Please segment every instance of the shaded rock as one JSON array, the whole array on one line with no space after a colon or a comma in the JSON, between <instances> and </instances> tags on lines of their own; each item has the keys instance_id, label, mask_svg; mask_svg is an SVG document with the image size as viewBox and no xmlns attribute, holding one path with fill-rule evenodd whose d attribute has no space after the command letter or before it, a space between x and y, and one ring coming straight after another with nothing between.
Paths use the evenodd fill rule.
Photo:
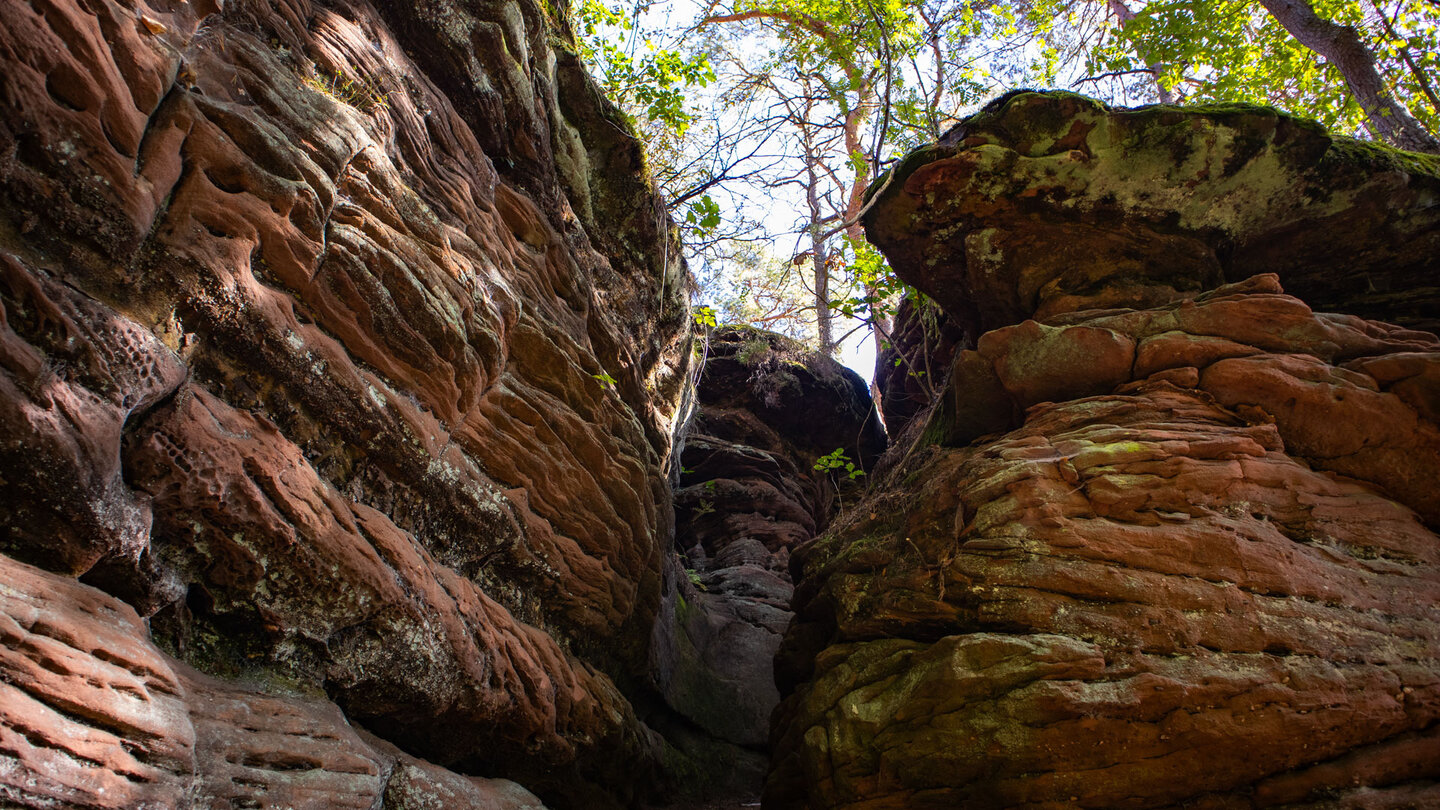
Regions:
<instances>
[{"instance_id":1,"label":"shaded rock","mask_svg":"<svg viewBox=\"0 0 1440 810\"><path fill-rule=\"evenodd\" d=\"M245 674L255 656L296 681L319 677L348 714L389 738L444 764L503 768L543 785L545 766L598 758L638 763L654 760L656 744L608 678L567 654L550 636L517 620L476 585L435 560L410 536L378 511L344 498L324 481L274 426L228 406L200 389L186 389L143 430L144 441L128 453L129 480L152 496L159 515L151 549L191 584L185 605L157 618L176 627L177 653L223 675ZM534 765L505 762L506 752L523 745Z\"/></svg>"},{"instance_id":2,"label":"shaded rock","mask_svg":"<svg viewBox=\"0 0 1440 810\"><path fill-rule=\"evenodd\" d=\"M809 451L843 449L851 460L868 470L885 448L885 435L874 412L864 381L837 362L811 351L784 336L746 327L721 327L710 335L704 376L700 380L698 397L704 406L692 431L704 435L720 435L731 441L745 441L749 446L771 449L784 442ZM745 415L729 413L733 409L744 411Z\"/></svg>"},{"instance_id":3,"label":"shaded rock","mask_svg":"<svg viewBox=\"0 0 1440 810\"><path fill-rule=\"evenodd\" d=\"M1286 288L1313 307L1440 331L1440 289L1434 284L1440 247L1440 165L1435 159L1327 134L1319 125L1265 108L1240 105L1119 109L1075 94L1018 92L1003 96L932 144L910 154L875 192L883 198L866 216L867 237L885 252L898 275L938 301L961 326L978 334L1026 319L1101 307L1149 307L1259 273L1278 273Z\"/></svg>"},{"instance_id":4,"label":"shaded rock","mask_svg":"<svg viewBox=\"0 0 1440 810\"><path fill-rule=\"evenodd\" d=\"M155 641L209 677L326 692L348 717L414 754L482 776L511 776L563 806L629 806L657 785L665 749L625 696L644 692L675 512L666 479L692 361L681 255L661 201L639 167L640 143L583 72L564 23L544 4L443 0L406 4L283 2L97 3L45 0L6 7L0 38L0 266L0 552L118 595L149 620ZM458 784L397 792L391 803L468 790ZM223 737L224 713L206 728Z\"/></svg>"},{"instance_id":5,"label":"shaded rock","mask_svg":"<svg viewBox=\"0 0 1440 810\"><path fill-rule=\"evenodd\" d=\"M905 433L915 415L925 410L944 387L944 378L959 348L973 348L973 336L966 334L935 303L906 296L898 306L886 345L876 356L874 383L880 399L887 431L893 440Z\"/></svg>"},{"instance_id":6,"label":"shaded rock","mask_svg":"<svg viewBox=\"0 0 1440 810\"><path fill-rule=\"evenodd\" d=\"M124 485L120 462L122 434L133 419L175 391L187 374L179 358L148 330L68 287L13 255L0 253L0 422L7 426L0 438L0 549L21 559L72 575L106 575L146 613L175 598L174 585L160 576L124 575L125 570L149 569L148 537L152 518L148 499Z\"/></svg>"},{"instance_id":7,"label":"shaded rock","mask_svg":"<svg viewBox=\"0 0 1440 810\"><path fill-rule=\"evenodd\" d=\"M667 588L666 607L673 609L674 622L657 626L656 685L668 708L693 729L682 743L687 756L700 757L697 780L687 790L697 798L757 794L764 767L746 766L764 755L771 714L780 698L774 682L772 663L791 615L790 550L825 527L842 497L854 497L854 481L814 470L815 460L840 448L850 459L871 465L883 449L884 437L863 382L851 371L780 336L752 329L722 328L710 333L708 360L698 386L699 408L686 435L677 494L677 546L685 553L684 572L677 563Z\"/></svg>"}]
</instances>

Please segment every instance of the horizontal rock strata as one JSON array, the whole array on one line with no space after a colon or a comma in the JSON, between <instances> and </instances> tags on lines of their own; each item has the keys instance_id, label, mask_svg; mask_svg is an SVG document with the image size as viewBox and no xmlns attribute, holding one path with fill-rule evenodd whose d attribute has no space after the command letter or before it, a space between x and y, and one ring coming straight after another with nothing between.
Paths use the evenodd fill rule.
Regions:
<instances>
[{"instance_id":1,"label":"horizontal rock strata","mask_svg":"<svg viewBox=\"0 0 1440 810\"><path fill-rule=\"evenodd\" d=\"M771 799L779 806L840 807L1162 807L1203 800L1216 807L1269 807L1353 790L1435 784L1434 764L1376 772L1368 761L1424 757L1440 710L1440 618L1434 483L1412 486L1440 456L1440 431L1369 375L1328 364L1292 343L1293 353L1170 329L1165 340L1202 352L1221 339L1236 354L1223 359L1179 352L1154 367L1108 379L1090 376L1105 365L1048 367L1027 351L1046 327L1026 321L1002 349L1000 332L987 335L975 362L957 361L952 391L965 389L976 366L1004 370L1005 414L1023 413L1022 424L970 446L931 445L913 453L845 522L798 557L804 568L791 642L808 643L813 667L788 673L801 686L785 705ZM1350 320L1370 350L1419 354L1440 369L1440 342L1423 333L1406 333ZM1150 312L1085 319L1052 331L1097 330L1075 336L1125 355L1144 343L1102 326ZM1275 303L1302 309L1298 301L1271 293L1220 291L1208 303L1224 302L1267 323ZM1367 431L1408 430L1413 452L1400 464L1382 442L1364 452ZM1308 430L1319 424L1350 449L1343 457L1309 456Z\"/></svg>"},{"instance_id":2,"label":"horizontal rock strata","mask_svg":"<svg viewBox=\"0 0 1440 810\"><path fill-rule=\"evenodd\" d=\"M884 448L884 437L863 380L839 363L776 334L748 328L726 327L711 331L705 344L706 362L697 388L698 410L685 436L677 494L677 540L689 569L676 572L675 588L666 597L674 606L674 622L657 624L655 677L666 704L692 730L682 747L710 766L686 790L705 802L724 792L752 801L763 780L771 714L779 700L773 677L773 661L791 616L790 550L824 528L845 496L854 497L857 482L848 476L815 469L816 460L839 449L862 470L873 464Z\"/></svg>"},{"instance_id":3,"label":"horizontal rock strata","mask_svg":"<svg viewBox=\"0 0 1440 810\"><path fill-rule=\"evenodd\" d=\"M125 648L157 645L125 670L133 683L58 709L66 734L28 731L41 714L5 717L5 801L23 806L176 806L196 783L225 801L329 806L376 797L470 796L469 779L412 759L415 754L468 774L517 778L558 806L623 806L658 788L665 744L638 720L628 697L644 687L674 518L666 472L692 356L679 256L663 206L643 172L639 143L589 81L552 11L535 2L208 2L43 0L0 7L0 465L0 553L24 565L85 584L118 598L149 624L128 627ZM313 701L293 710L336 735L286 748L287 726L245 738L242 705L272 705L281 726L291 687ZM253 768L342 774L282 789L247 770ZM126 720L133 696L187 722L152 714ZM58 607L53 632L83 640L71 614ZM38 657L13 688L42 688ZM137 791L133 802L98 792L110 782ZM359 743L351 720L384 739Z\"/></svg>"},{"instance_id":4,"label":"horizontal rock strata","mask_svg":"<svg viewBox=\"0 0 1440 810\"><path fill-rule=\"evenodd\" d=\"M91 587L10 560L0 559L0 633L5 641L0 656L0 764L0 797L8 806L87 807L123 809L197 807L383 808L390 810L420 806L473 807L494 810L540 810L541 801L511 781L462 777L357 733L330 701L285 687L266 691L216 680L172 660L147 640L144 624L130 606Z\"/></svg>"},{"instance_id":5,"label":"horizontal rock strata","mask_svg":"<svg viewBox=\"0 0 1440 810\"><path fill-rule=\"evenodd\" d=\"M1424 173L1372 173L1357 192L1343 171L1331 193L1322 184L1330 157L1299 170L1311 209L1246 173L1310 139L1350 148L1299 123L1254 111L1109 110L1076 96L1020 94L996 103L941 145L908 159L870 216L870 232L897 268L960 324L984 329L974 344L958 346L945 387L880 471L868 497L795 555L797 619L782 646L775 764L767 785L766 806L806 808L1115 808L1422 807L1440 803L1440 725L1440 468L1440 341L1431 332L1311 308L1342 305L1317 278L1322 272L1337 290L1382 273L1431 272L1435 260L1391 239L1426 219ZM1324 270L1276 259L1292 243L1301 258L1323 241L1345 246L1353 235L1310 216L1311 212L1353 210L1352 225L1380 241L1338 249ZM1187 225L1227 200L1245 232ZM1173 151L1152 184L1127 185L1153 150ZM1397 314L1427 311L1423 279L1409 301L1393 301ZM1057 247L1060 235L1094 231L1073 254ZM1269 268L1275 272L1217 287L1223 275ZM1198 175L1200 164L1244 146L1244 154ZM1381 209L1357 205L1381 186L1391 191ZM1246 142L1238 134L1268 121L1265 138ZM1162 133L1191 133L1185 150Z\"/></svg>"}]
</instances>

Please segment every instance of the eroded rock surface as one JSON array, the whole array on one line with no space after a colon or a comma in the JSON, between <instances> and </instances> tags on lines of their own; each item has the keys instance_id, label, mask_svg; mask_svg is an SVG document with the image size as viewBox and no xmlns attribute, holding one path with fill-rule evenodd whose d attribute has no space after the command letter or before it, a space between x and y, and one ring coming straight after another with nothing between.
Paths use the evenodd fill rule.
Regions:
<instances>
[{"instance_id":1,"label":"eroded rock surface","mask_svg":"<svg viewBox=\"0 0 1440 810\"><path fill-rule=\"evenodd\" d=\"M668 602L674 605L674 621L657 626L656 678L667 705L682 718L690 733L674 734L697 760L726 762L703 777L729 773L723 784L698 784L713 798L715 794L755 795L764 776L771 714L779 700L772 664L791 615L790 550L823 530L845 497L856 498L857 482L844 472L815 471L816 460L839 449L861 471L872 466L883 450L885 439L863 381L850 370L779 335L748 328L714 329L704 347L708 355L697 393L699 408L685 439L677 497L677 542L685 553L686 572L677 571Z\"/></svg>"},{"instance_id":2,"label":"eroded rock surface","mask_svg":"<svg viewBox=\"0 0 1440 810\"><path fill-rule=\"evenodd\" d=\"M1238 238L1226 264L1194 231L1156 226L1148 202L1122 196L1099 205L1114 216L1088 219L1087 208L1128 165L1120 157L1146 143L1118 137L1149 121L1231 144L1225 117L1160 110L1108 111L1072 96L1018 96L978 117L976 141L939 147L931 175L922 164L872 212L871 226L897 269L964 323L987 325L973 347L960 346L941 396L879 469L871 492L818 539L795 552L797 618L780 653L781 704L765 804L775 808L1058 807L1116 808L1423 807L1440 803L1440 725L1440 423L1440 341L1432 333L1358 317L1322 313L1282 289L1282 277L1323 301L1305 270ZM1420 175L1376 173L1370 180L1392 190L1379 245L1338 251L1326 268L1337 290L1379 272L1370 257L1391 256L1395 273L1419 272L1434 262L1382 237L1431 216ZM1152 192L1183 217L1242 194L1246 166L1284 153L1257 141L1252 158L1214 167L1186 190L1161 183ZM1033 252L971 251L984 231L998 238L1052 210L1064 231L1091 229L1116 251L1038 258L1059 233L1045 225L1025 235ZM1291 222L1296 248L1347 238L1261 188L1240 222ZM1043 164L1080 197L1026 196ZM1275 144L1325 136L1272 116ZM998 141L1024 131L1053 132L1066 143ZM1311 186L1317 210L1352 193L1343 183L1330 194ZM1217 288L1221 274L1275 269ZM1166 164L1189 172L1198 146ZM893 229L917 215L926 222L914 235Z\"/></svg>"},{"instance_id":3,"label":"eroded rock surface","mask_svg":"<svg viewBox=\"0 0 1440 810\"><path fill-rule=\"evenodd\" d=\"M0 684L0 798L9 806L112 808L119 810L203 807L382 808L460 807L490 810L541 810L541 801L511 781L461 777L356 731L324 695L296 693L296 683L271 685L268 691L213 679L171 659L148 641L144 624L130 606L89 586L1 557L0 630L4 637Z\"/></svg>"},{"instance_id":4,"label":"eroded rock surface","mask_svg":"<svg viewBox=\"0 0 1440 810\"><path fill-rule=\"evenodd\" d=\"M1355 319L1307 317L1323 348L1274 318L1277 309L1309 313L1301 302L1274 292L1274 277L1170 309L1076 317L1061 327L1028 322L988 334L958 361L947 403L963 403L953 424L971 424L962 392L994 392L992 435L972 445L965 434L936 432L830 533L798 556L804 572L790 644L809 645L787 678L801 685L785 706L770 800L777 806L1163 807L1202 800L1215 807L1265 807L1395 787L1401 796L1440 798L1435 764L1422 765L1440 710L1440 575L1436 476L1440 430L1390 387L1359 370L1373 357L1404 357L1440 369L1440 343L1433 336ZM1222 305L1237 329L1134 331L1113 328L1203 312ZM1370 763L1394 758L1413 765L1379 773ZM1063 347L1096 359L1088 365L1068 361Z\"/></svg>"},{"instance_id":5,"label":"eroded rock surface","mask_svg":"<svg viewBox=\"0 0 1440 810\"><path fill-rule=\"evenodd\" d=\"M1440 288L1436 284L1440 245L1440 160L1330 135L1315 123L1254 106L1112 108L1076 94L1021 92L1004 95L933 144L908 155L879 192L884 199L866 216L867 237L884 250L899 276L936 299L959 324L976 334L1027 319L1083 308L1147 306L1261 273L1278 273L1286 289L1316 308L1440 332Z\"/></svg>"},{"instance_id":6,"label":"eroded rock surface","mask_svg":"<svg viewBox=\"0 0 1440 810\"><path fill-rule=\"evenodd\" d=\"M640 146L581 70L560 12L536 2L211 2L43 0L0 5L0 462L0 553L123 599L177 663L117 664L135 683L53 723L69 732L29 733L28 719L5 718L8 800L27 806L53 800L83 806L179 806L183 791L230 778L205 768L234 757L186 753L225 742L242 703L263 705L269 683L293 684L318 701L301 715L362 724L390 744L467 774L514 777L561 806L627 806L658 786L665 744L638 720L626 692L645 682L674 515L665 475L692 356L679 256L663 206L643 173ZM423 807L426 795L471 796L466 777L414 765L406 775L347 734L324 742L355 795ZM124 714L140 698L195 720L150 730ZM239 757L289 770L280 728ZM24 691L48 642L6 649ZM278 789L287 804L322 806L323 786ZM221 798L243 802L252 777L238 772ZM257 684L254 698L210 698L241 682ZM84 639L61 608L53 633ZM143 626L125 626L125 649L146 643ZM35 776L69 757L78 771ZM204 674L189 682L170 673L185 664ZM15 593L41 599L54 583Z\"/></svg>"}]
</instances>

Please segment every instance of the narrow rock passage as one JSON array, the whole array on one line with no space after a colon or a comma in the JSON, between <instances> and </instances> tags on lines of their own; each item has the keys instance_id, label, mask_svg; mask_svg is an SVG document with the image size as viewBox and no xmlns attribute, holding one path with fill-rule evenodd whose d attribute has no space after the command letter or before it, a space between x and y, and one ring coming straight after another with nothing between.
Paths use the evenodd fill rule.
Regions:
<instances>
[{"instance_id":1,"label":"narrow rock passage","mask_svg":"<svg viewBox=\"0 0 1440 810\"><path fill-rule=\"evenodd\" d=\"M693 808L757 806L760 785L768 768L769 718L780 697L773 678L773 661L791 617L790 552L823 530L847 493L851 498L860 481L815 470L816 459L839 450L863 467L872 465L884 448L884 438L863 381L850 370L779 335L746 328L723 328L710 335L707 362L698 388L699 408L685 439L676 498L677 544L684 556L685 571L673 572L674 586L665 596L673 606L674 623L658 627L656 672L667 703L692 726L688 734L667 733L667 737L689 741L689 754L709 769L687 792L696 803L679 806Z\"/></svg>"}]
</instances>

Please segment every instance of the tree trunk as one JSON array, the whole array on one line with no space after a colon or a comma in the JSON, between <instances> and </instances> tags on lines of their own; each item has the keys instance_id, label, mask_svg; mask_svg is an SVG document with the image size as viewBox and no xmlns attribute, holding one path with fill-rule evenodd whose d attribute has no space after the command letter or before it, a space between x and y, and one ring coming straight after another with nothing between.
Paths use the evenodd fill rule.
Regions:
<instances>
[{"instance_id":1,"label":"tree trunk","mask_svg":"<svg viewBox=\"0 0 1440 810\"><path fill-rule=\"evenodd\" d=\"M823 240L812 237L812 249L811 253L817 317L817 330L820 353L830 356L835 354L836 348L833 333L833 318L828 299L829 274L827 249Z\"/></svg>"},{"instance_id":2,"label":"tree trunk","mask_svg":"<svg viewBox=\"0 0 1440 810\"><path fill-rule=\"evenodd\" d=\"M811 242L811 256L813 279L813 288L817 325L818 350L827 356L835 353L833 330L834 316L829 304L829 257L826 238L823 234L824 212L819 189L821 180L816 171L819 157L815 152L809 131L801 126L801 139L806 162L805 169L806 182L805 186ZM807 102L804 120L808 120L810 106Z\"/></svg>"},{"instance_id":3,"label":"tree trunk","mask_svg":"<svg viewBox=\"0 0 1440 810\"><path fill-rule=\"evenodd\" d=\"M1367 127L1376 138L1407 150L1440 153L1440 140L1423 128L1388 92L1375 64L1374 56L1361 40L1355 29L1320 18L1305 0L1259 0L1269 13L1302 44L1335 65L1344 77L1350 91L1366 114Z\"/></svg>"}]
</instances>

